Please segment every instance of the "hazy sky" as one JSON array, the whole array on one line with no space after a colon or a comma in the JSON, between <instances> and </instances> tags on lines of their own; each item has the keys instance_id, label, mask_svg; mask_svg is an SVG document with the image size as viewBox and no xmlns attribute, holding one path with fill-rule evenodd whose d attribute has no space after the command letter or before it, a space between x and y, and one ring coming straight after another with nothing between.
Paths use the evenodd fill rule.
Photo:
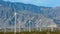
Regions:
<instances>
[{"instance_id":1,"label":"hazy sky","mask_svg":"<svg viewBox=\"0 0 60 34\"><path fill-rule=\"evenodd\" d=\"M28 4L33 4L39 6L48 6L49 7L60 6L60 0L4 0L7 1L16 2L20 2Z\"/></svg>"}]
</instances>

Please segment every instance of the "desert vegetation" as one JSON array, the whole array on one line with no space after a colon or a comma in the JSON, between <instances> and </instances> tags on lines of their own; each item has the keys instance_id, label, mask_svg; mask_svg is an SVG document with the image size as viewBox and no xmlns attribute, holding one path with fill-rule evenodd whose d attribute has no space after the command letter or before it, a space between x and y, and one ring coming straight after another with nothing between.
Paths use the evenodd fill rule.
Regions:
<instances>
[{"instance_id":1,"label":"desert vegetation","mask_svg":"<svg viewBox=\"0 0 60 34\"><path fill-rule=\"evenodd\" d=\"M10 31L9 30L5 32L1 30L0 29L0 34L60 34L60 30L56 30L52 31L47 29L48 30L37 31L37 30L29 32L30 31L21 31L19 32L17 31L18 32Z\"/></svg>"}]
</instances>

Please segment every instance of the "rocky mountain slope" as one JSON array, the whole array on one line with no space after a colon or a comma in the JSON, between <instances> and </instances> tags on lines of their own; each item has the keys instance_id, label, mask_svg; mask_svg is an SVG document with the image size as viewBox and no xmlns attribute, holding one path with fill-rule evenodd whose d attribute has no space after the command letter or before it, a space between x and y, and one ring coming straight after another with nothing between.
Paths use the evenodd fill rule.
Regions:
<instances>
[{"instance_id":1,"label":"rocky mountain slope","mask_svg":"<svg viewBox=\"0 0 60 34\"><path fill-rule=\"evenodd\" d=\"M23 26L26 27L31 26L29 27L33 26L31 27L37 27L36 23L37 24L39 25L37 26L44 27L48 27L48 26L54 24L52 25L59 26L60 26L60 12L59 7L48 7L40 6L36 6L31 4L27 4L15 2L13 3L14 2L9 2L0 0L0 23L1 23L0 26L1 27L3 27L4 25L9 25L6 27L12 26L10 27L14 26L15 18L14 17L14 13L17 12L17 24L19 24L19 23L22 24L21 27ZM3 26L1 24L4 24ZM5 23L6 23L7 24L5 24ZM53 24L51 24L51 23L52 23ZM17 25L17 26L18 26L19 25Z\"/></svg>"}]
</instances>

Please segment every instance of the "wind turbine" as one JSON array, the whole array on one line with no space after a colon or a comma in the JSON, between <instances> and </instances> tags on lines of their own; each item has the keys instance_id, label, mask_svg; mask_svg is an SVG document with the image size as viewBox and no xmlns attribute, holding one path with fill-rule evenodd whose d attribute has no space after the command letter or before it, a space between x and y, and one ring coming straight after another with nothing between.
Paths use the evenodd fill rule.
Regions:
<instances>
[{"instance_id":1,"label":"wind turbine","mask_svg":"<svg viewBox=\"0 0 60 34\"><path fill-rule=\"evenodd\" d=\"M21 18L21 14L17 13L18 16L19 14L18 21L17 19L19 27L18 26L19 29L19 33L21 30L21 24L22 26Z\"/></svg>"},{"instance_id":2,"label":"wind turbine","mask_svg":"<svg viewBox=\"0 0 60 34\"><path fill-rule=\"evenodd\" d=\"M15 29L14 33L16 34L16 13L17 15L16 11L14 14L15 18Z\"/></svg>"},{"instance_id":3,"label":"wind turbine","mask_svg":"<svg viewBox=\"0 0 60 34\"><path fill-rule=\"evenodd\" d=\"M41 32L41 21L43 21L39 18L38 18L35 23L36 23L36 27L38 31L38 27L39 28ZM40 23L40 28L39 26Z\"/></svg>"},{"instance_id":4,"label":"wind turbine","mask_svg":"<svg viewBox=\"0 0 60 34\"><path fill-rule=\"evenodd\" d=\"M21 31L20 28L21 24L21 20L19 19L18 18L19 29L19 33Z\"/></svg>"},{"instance_id":5,"label":"wind turbine","mask_svg":"<svg viewBox=\"0 0 60 34\"><path fill-rule=\"evenodd\" d=\"M41 19L39 20L40 22L39 21L40 25L41 26L41 22L42 20ZM40 28L40 32L42 29L41 30L42 27L40 27Z\"/></svg>"},{"instance_id":6,"label":"wind turbine","mask_svg":"<svg viewBox=\"0 0 60 34\"><path fill-rule=\"evenodd\" d=\"M5 34L7 26L6 28L6 21L4 24L5 28L4 26L5 30L4 28L4 34ZM5 15L5 19L4 17L3 21L8 18L6 18L6 13Z\"/></svg>"},{"instance_id":7,"label":"wind turbine","mask_svg":"<svg viewBox=\"0 0 60 34\"><path fill-rule=\"evenodd\" d=\"M17 16L15 15L17 15L15 7L14 8L14 16L15 20L14 29L14 34L16 34L17 29L16 31L16 26L17 22L16 24L17 18ZM15 4L16 6L16 3Z\"/></svg>"}]
</instances>

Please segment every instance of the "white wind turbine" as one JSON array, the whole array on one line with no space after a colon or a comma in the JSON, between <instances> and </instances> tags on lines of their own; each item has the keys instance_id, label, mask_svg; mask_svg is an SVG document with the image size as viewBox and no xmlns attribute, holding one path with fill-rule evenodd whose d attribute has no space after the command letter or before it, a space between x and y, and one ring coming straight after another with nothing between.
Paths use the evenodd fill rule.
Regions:
<instances>
[{"instance_id":1,"label":"white wind turbine","mask_svg":"<svg viewBox=\"0 0 60 34\"><path fill-rule=\"evenodd\" d=\"M40 17L35 22L36 24L35 26L36 26L37 30L41 31L41 22L42 20L40 19ZM38 29L38 28L40 28ZM40 29L40 30L39 29Z\"/></svg>"},{"instance_id":2,"label":"white wind turbine","mask_svg":"<svg viewBox=\"0 0 60 34\"><path fill-rule=\"evenodd\" d=\"M19 32L22 30L20 28L22 27L20 27L22 23L19 17L18 22L19 28Z\"/></svg>"},{"instance_id":3,"label":"white wind turbine","mask_svg":"<svg viewBox=\"0 0 60 34\"><path fill-rule=\"evenodd\" d=\"M14 8L14 15L15 19L14 30L14 34L16 34L16 30L17 32L16 28L17 22L16 24L17 19L17 15L16 17L17 13L15 7ZM16 3L15 4L16 6Z\"/></svg>"},{"instance_id":4,"label":"white wind turbine","mask_svg":"<svg viewBox=\"0 0 60 34\"><path fill-rule=\"evenodd\" d=\"M5 21L3 22L5 22L4 25L5 26L4 29L5 27L4 32L6 32L6 28L9 28L6 26L9 20L13 19L14 15L12 18L9 18Z\"/></svg>"},{"instance_id":5,"label":"white wind turbine","mask_svg":"<svg viewBox=\"0 0 60 34\"><path fill-rule=\"evenodd\" d=\"M17 16L16 18L17 13L16 12L14 13L15 19L15 24L14 28L15 26L14 33L15 34L16 34L16 20Z\"/></svg>"}]
</instances>

